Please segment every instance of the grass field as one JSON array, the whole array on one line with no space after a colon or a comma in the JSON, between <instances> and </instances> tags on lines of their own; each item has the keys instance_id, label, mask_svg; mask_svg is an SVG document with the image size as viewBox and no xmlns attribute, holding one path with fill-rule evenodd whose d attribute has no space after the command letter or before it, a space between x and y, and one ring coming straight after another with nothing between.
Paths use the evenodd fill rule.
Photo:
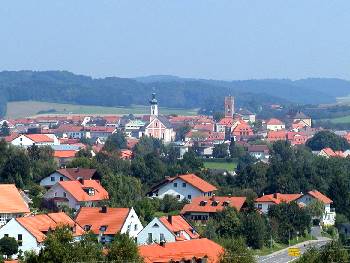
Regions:
<instances>
[{"instance_id":1,"label":"grass field","mask_svg":"<svg viewBox=\"0 0 350 263\"><path fill-rule=\"evenodd\" d=\"M204 161L204 164L205 168L212 169L222 169L226 170L231 171L235 170L237 166L237 164L233 162L225 162L227 161L218 162Z\"/></svg>"},{"instance_id":2,"label":"grass field","mask_svg":"<svg viewBox=\"0 0 350 263\"><path fill-rule=\"evenodd\" d=\"M350 123L350 115L346 116L340 117L337 118L329 119L328 120L334 123Z\"/></svg>"},{"instance_id":3,"label":"grass field","mask_svg":"<svg viewBox=\"0 0 350 263\"><path fill-rule=\"evenodd\" d=\"M16 102L9 102L7 105L7 111L6 118L14 118L29 117L37 115L41 112L44 114L99 114L114 114L118 115L127 114L149 114L149 106L137 106L137 105L129 107L108 107L98 106L82 105L66 104L45 102L31 101L18 101ZM182 109L166 108L160 107L160 113L166 115L170 114L187 115L196 115L198 110L194 109Z\"/></svg>"}]
</instances>

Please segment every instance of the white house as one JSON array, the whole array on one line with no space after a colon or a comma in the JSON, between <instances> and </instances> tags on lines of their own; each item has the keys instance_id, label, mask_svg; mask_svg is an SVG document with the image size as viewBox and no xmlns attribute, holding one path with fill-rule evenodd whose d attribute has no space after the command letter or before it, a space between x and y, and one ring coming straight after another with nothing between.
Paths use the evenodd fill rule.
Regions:
<instances>
[{"instance_id":1,"label":"white house","mask_svg":"<svg viewBox=\"0 0 350 263\"><path fill-rule=\"evenodd\" d=\"M112 241L114 236L118 233L127 233L132 238L136 238L139 233L143 228L143 227L134 209L132 208L112 208L104 206L102 207L81 207L76 216L75 221L86 231L91 231L98 236L99 241L102 243L108 243Z\"/></svg>"},{"instance_id":2,"label":"white house","mask_svg":"<svg viewBox=\"0 0 350 263\"><path fill-rule=\"evenodd\" d=\"M285 128L285 124L281 121L275 118L273 118L269 120L266 124L266 126L267 130L276 131L280 130L284 130Z\"/></svg>"},{"instance_id":3,"label":"white house","mask_svg":"<svg viewBox=\"0 0 350 263\"><path fill-rule=\"evenodd\" d=\"M137 241L138 245L141 245L154 243L169 242L181 241L195 239L199 238L199 234L195 230L182 216L172 216L170 215L166 217L154 218L137 236Z\"/></svg>"},{"instance_id":4,"label":"white house","mask_svg":"<svg viewBox=\"0 0 350 263\"><path fill-rule=\"evenodd\" d=\"M51 187L55 184L60 181L72 181L81 179L88 180L99 180L100 176L97 174L96 169L78 168L62 168L64 169L59 169L54 172L40 181L40 185L46 188L50 188Z\"/></svg>"},{"instance_id":5,"label":"white house","mask_svg":"<svg viewBox=\"0 0 350 263\"><path fill-rule=\"evenodd\" d=\"M0 227L4 225L13 218L21 217L26 214L30 213L29 205L22 196L14 184L0 184Z\"/></svg>"},{"instance_id":6,"label":"white house","mask_svg":"<svg viewBox=\"0 0 350 263\"><path fill-rule=\"evenodd\" d=\"M202 196L212 196L213 192L217 190L217 188L194 174L187 174L183 175L179 175L174 177L168 177L157 185L152 188L150 192L148 192L148 196L153 197L162 198L166 195L170 195L175 197L181 200L186 199L190 201L195 197Z\"/></svg>"},{"instance_id":7,"label":"white house","mask_svg":"<svg viewBox=\"0 0 350 263\"><path fill-rule=\"evenodd\" d=\"M84 233L83 229L70 218L69 216L62 212L56 213L43 214L32 216L11 219L7 224L0 228L0 238L6 236L15 238L18 242L19 248L22 252L34 250L34 251L38 252L42 246L48 232L53 231L59 226L65 225L70 227L76 240L79 240Z\"/></svg>"},{"instance_id":8,"label":"white house","mask_svg":"<svg viewBox=\"0 0 350 263\"><path fill-rule=\"evenodd\" d=\"M12 145L19 146L28 147L34 145L40 146L44 146L59 145L60 143L57 137L53 134L22 134L12 140L11 143Z\"/></svg>"},{"instance_id":9,"label":"white house","mask_svg":"<svg viewBox=\"0 0 350 263\"><path fill-rule=\"evenodd\" d=\"M269 149L267 145L249 145L248 148L248 152L251 156L255 157L255 158L260 160L269 159Z\"/></svg>"},{"instance_id":10,"label":"white house","mask_svg":"<svg viewBox=\"0 0 350 263\"><path fill-rule=\"evenodd\" d=\"M76 181L59 181L48 190L44 195L44 199L51 201L58 207L62 207L67 206L70 208L77 210L81 207L92 207L97 206L103 201L109 199L108 193L102 186L99 181L95 180L88 180L80 179Z\"/></svg>"}]
</instances>

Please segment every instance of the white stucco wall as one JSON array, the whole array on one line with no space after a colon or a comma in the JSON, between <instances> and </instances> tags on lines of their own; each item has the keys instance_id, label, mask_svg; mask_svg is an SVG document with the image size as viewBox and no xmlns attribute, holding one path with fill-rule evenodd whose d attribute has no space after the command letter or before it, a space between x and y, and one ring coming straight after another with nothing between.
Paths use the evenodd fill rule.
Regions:
<instances>
[{"instance_id":1,"label":"white stucco wall","mask_svg":"<svg viewBox=\"0 0 350 263\"><path fill-rule=\"evenodd\" d=\"M149 233L152 233L152 240L159 244L160 241L160 234L163 234L166 241L167 242L175 242L175 238L174 234L167 229L159 220L158 218L154 218L137 236L137 244L139 245L148 243L148 237Z\"/></svg>"},{"instance_id":2,"label":"white stucco wall","mask_svg":"<svg viewBox=\"0 0 350 263\"><path fill-rule=\"evenodd\" d=\"M275 205L275 203L271 202L256 202L255 205L255 207L259 209L262 213L267 214L270 206Z\"/></svg>"},{"instance_id":3,"label":"white stucco wall","mask_svg":"<svg viewBox=\"0 0 350 263\"><path fill-rule=\"evenodd\" d=\"M68 205L70 208L78 210L80 207L79 203L71 194L67 192L57 183L54 185L45 193L44 198L47 199L51 199L55 197L64 197L67 198L69 200ZM66 193L66 197L64 195L64 193Z\"/></svg>"},{"instance_id":4,"label":"white stucco wall","mask_svg":"<svg viewBox=\"0 0 350 263\"><path fill-rule=\"evenodd\" d=\"M140 220L138 216L133 208L131 208L122 228L121 230L121 234L129 232L128 233L131 238L136 238L140 231L142 231L143 227Z\"/></svg>"},{"instance_id":5,"label":"white stucco wall","mask_svg":"<svg viewBox=\"0 0 350 263\"><path fill-rule=\"evenodd\" d=\"M11 144L17 146L22 146L27 147L33 145L34 141L30 140L30 139L23 135L21 135L18 137L13 140L12 140Z\"/></svg>"},{"instance_id":6,"label":"white stucco wall","mask_svg":"<svg viewBox=\"0 0 350 263\"><path fill-rule=\"evenodd\" d=\"M57 182L61 181L60 179L62 176L63 181L66 181L71 180L61 174L57 172L55 172L50 175L50 176L44 178L40 181L40 185L43 186L50 187L57 183ZM55 178L54 179L54 181L51 181L51 177Z\"/></svg>"}]
</instances>

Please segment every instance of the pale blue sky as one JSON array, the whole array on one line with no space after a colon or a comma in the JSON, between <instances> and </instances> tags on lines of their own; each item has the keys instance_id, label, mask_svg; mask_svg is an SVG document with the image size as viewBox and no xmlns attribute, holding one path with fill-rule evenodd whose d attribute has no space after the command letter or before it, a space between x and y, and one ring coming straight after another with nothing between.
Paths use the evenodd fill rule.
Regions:
<instances>
[{"instance_id":1,"label":"pale blue sky","mask_svg":"<svg viewBox=\"0 0 350 263\"><path fill-rule=\"evenodd\" d=\"M1 0L0 5L0 70L18 70L22 69L45 70L67 70L97 77L108 76L129 77L156 74L171 74L179 76L224 79L273 78L336 77L350 79L350 0L344 0L192 0L117 0L111 1L91 0Z\"/></svg>"}]
</instances>

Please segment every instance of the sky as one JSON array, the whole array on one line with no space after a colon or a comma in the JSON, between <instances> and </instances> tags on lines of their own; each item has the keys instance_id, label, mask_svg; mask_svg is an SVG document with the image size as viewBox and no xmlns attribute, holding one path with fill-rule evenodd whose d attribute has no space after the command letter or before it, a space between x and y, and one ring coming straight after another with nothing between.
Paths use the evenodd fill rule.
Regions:
<instances>
[{"instance_id":1,"label":"sky","mask_svg":"<svg viewBox=\"0 0 350 263\"><path fill-rule=\"evenodd\" d=\"M350 0L344 0L160 0L19 0L1 0L0 5L0 70L66 70L95 77L117 76L122 77L130 77L167 74L188 77L232 80L236 79L287 78L296 79L310 77L333 77L350 79Z\"/></svg>"}]
</instances>

